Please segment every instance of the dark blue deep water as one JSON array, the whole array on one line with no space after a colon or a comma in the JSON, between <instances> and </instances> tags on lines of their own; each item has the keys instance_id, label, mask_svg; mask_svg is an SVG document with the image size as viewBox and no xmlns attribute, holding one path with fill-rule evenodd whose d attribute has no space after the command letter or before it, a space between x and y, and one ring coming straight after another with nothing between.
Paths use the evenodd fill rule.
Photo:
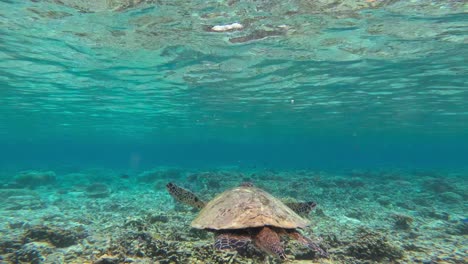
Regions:
<instances>
[{"instance_id":1,"label":"dark blue deep water","mask_svg":"<svg viewBox=\"0 0 468 264\"><path fill-rule=\"evenodd\" d=\"M88 166L95 167L103 166L123 170L143 170L158 166L177 166L193 168L200 167L205 168L221 166L231 166L267 168L314 169L337 170L359 168L377 169L384 168L407 168L455 170L466 169L468 164L468 146L463 136L453 136L453 138L419 138L408 136L401 138L393 138L391 134L384 137L370 138L336 137L321 137L310 140L298 140L294 138L281 138L273 137L268 139L248 140L240 142L226 142L219 138L212 140L197 140L192 142L142 143L85 140L87 141L55 140L36 142L5 143L0 164L5 168L20 166L29 169L37 167L41 168L64 167L70 166L79 168Z\"/></svg>"}]
</instances>

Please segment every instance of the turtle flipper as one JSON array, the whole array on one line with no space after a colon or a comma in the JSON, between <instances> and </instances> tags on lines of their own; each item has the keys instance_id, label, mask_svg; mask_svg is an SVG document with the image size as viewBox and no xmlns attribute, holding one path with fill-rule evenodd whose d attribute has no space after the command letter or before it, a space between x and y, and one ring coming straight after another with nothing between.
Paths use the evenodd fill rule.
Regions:
<instances>
[{"instance_id":1,"label":"turtle flipper","mask_svg":"<svg viewBox=\"0 0 468 264\"><path fill-rule=\"evenodd\" d=\"M241 235L229 233L219 233L215 238L215 242L214 247L219 250L233 250L241 248L246 246L247 244L251 242L251 237L248 235Z\"/></svg>"},{"instance_id":2,"label":"turtle flipper","mask_svg":"<svg viewBox=\"0 0 468 264\"><path fill-rule=\"evenodd\" d=\"M263 250L278 257L283 260L287 259L286 253L285 255L284 249L281 243L280 236L276 231L269 227L265 226L260 231L255 238L255 242L257 246L258 247Z\"/></svg>"},{"instance_id":3,"label":"turtle flipper","mask_svg":"<svg viewBox=\"0 0 468 264\"><path fill-rule=\"evenodd\" d=\"M182 203L186 204L195 208L200 209L204 207L206 203L199 198L193 193L183 188L178 186L173 183L167 183L166 187L171 196L176 200Z\"/></svg>"},{"instance_id":4,"label":"turtle flipper","mask_svg":"<svg viewBox=\"0 0 468 264\"><path fill-rule=\"evenodd\" d=\"M316 203L311 201L309 202L297 202L285 203L286 205L298 214L304 216L308 215L316 206Z\"/></svg>"},{"instance_id":5,"label":"turtle flipper","mask_svg":"<svg viewBox=\"0 0 468 264\"><path fill-rule=\"evenodd\" d=\"M316 252L322 256L325 257L329 256L328 255L328 253L323 249L315 242L311 239L302 235L302 234L295 230L290 230L292 231L288 231L289 236L293 239L294 239L303 245Z\"/></svg>"}]
</instances>

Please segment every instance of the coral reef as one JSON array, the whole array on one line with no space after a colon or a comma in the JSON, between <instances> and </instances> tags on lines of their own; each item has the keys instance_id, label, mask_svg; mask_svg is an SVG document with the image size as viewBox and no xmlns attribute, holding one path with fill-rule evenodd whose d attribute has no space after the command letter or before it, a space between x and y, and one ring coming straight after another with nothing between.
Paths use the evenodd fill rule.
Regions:
<instances>
[{"instance_id":1,"label":"coral reef","mask_svg":"<svg viewBox=\"0 0 468 264\"><path fill-rule=\"evenodd\" d=\"M110 255L105 254L101 256L98 259L92 263L95 264L117 264L122 262L119 262L119 258L114 256L110 256Z\"/></svg>"},{"instance_id":2,"label":"coral reef","mask_svg":"<svg viewBox=\"0 0 468 264\"><path fill-rule=\"evenodd\" d=\"M137 259L146 259L159 263L241 263L252 263L250 259L245 259L246 255L256 251L252 248L240 253L221 251L214 251L212 245L201 243L185 243L178 241L166 241L154 238L150 233L144 232L137 232L129 231L115 238L111 241L110 246L103 255L99 257L94 263L122 263L128 261L134 261ZM258 257L261 255L248 255Z\"/></svg>"},{"instance_id":3,"label":"coral reef","mask_svg":"<svg viewBox=\"0 0 468 264\"><path fill-rule=\"evenodd\" d=\"M14 179L16 184L20 186L34 188L38 186L51 184L55 183L56 179L56 175L55 172L51 171L24 171L16 175Z\"/></svg>"},{"instance_id":4,"label":"coral reef","mask_svg":"<svg viewBox=\"0 0 468 264\"><path fill-rule=\"evenodd\" d=\"M148 178L150 185L136 177L122 178L118 172L102 169L92 169L67 174L59 183L41 187L12 185L4 186L0 191L0 257L0 262L11 263L124 263L281 263L252 247L236 252L217 251L213 249L213 233L190 228L190 223L198 212L174 202L166 190L167 176L159 175L169 168L155 168L158 176L152 180ZM317 208L307 216L312 223L311 227L302 231L310 237L324 237L323 245L329 250L330 258L318 260L314 254L293 240L284 242L286 253L291 259L291 263L354 263L358 264L389 263L464 263L466 247L463 243L468 231L465 206L463 202L449 202L441 194L453 193L458 201L466 187L463 182L464 173L449 177L440 181L451 186L438 189L434 186L428 189L428 182L440 182L426 175L416 176L410 172L396 171L365 171L345 174L309 171L222 168L213 170L179 170L179 181L206 200L212 199L219 192L238 185L244 181L251 181L285 201L317 201ZM105 185L93 184L105 181ZM109 195L111 190L120 190Z\"/></svg>"},{"instance_id":5,"label":"coral reef","mask_svg":"<svg viewBox=\"0 0 468 264\"><path fill-rule=\"evenodd\" d=\"M381 205L386 207L390 205L391 205L392 200L390 198L386 196L383 196L379 198L378 197L377 202Z\"/></svg>"},{"instance_id":6,"label":"coral reef","mask_svg":"<svg viewBox=\"0 0 468 264\"><path fill-rule=\"evenodd\" d=\"M37 193L33 191L21 189L4 189L0 191L0 195L3 199L0 200L0 208L4 208L4 210L36 210L41 209L46 207L45 203Z\"/></svg>"},{"instance_id":7,"label":"coral reef","mask_svg":"<svg viewBox=\"0 0 468 264\"><path fill-rule=\"evenodd\" d=\"M110 194L110 190L108 186L102 183L94 183L86 187L85 192L86 190L86 195L90 198L104 198L109 196Z\"/></svg>"},{"instance_id":8,"label":"coral reef","mask_svg":"<svg viewBox=\"0 0 468 264\"><path fill-rule=\"evenodd\" d=\"M33 242L31 243L27 243L23 245L20 249L16 251L10 256L9 260L13 263L24 263L39 264L44 263L45 258L42 256L52 252L51 248L47 244L41 243L37 243Z\"/></svg>"},{"instance_id":9,"label":"coral reef","mask_svg":"<svg viewBox=\"0 0 468 264\"><path fill-rule=\"evenodd\" d=\"M157 181L158 180L166 180L164 181L172 180L170 181L180 178L182 175L182 171L178 169L170 168L172 169L168 169L156 170L146 171L138 175L137 180L140 182L148 183Z\"/></svg>"},{"instance_id":10,"label":"coral reef","mask_svg":"<svg viewBox=\"0 0 468 264\"><path fill-rule=\"evenodd\" d=\"M440 194L440 200L446 203L460 203L464 200L462 196L456 193L452 192L444 192Z\"/></svg>"},{"instance_id":11,"label":"coral reef","mask_svg":"<svg viewBox=\"0 0 468 264\"><path fill-rule=\"evenodd\" d=\"M468 222L465 220L461 221L458 221L453 227L451 231L450 229L450 233L456 235L464 236L468 235Z\"/></svg>"},{"instance_id":12,"label":"coral reef","mask_svg":"<svg viewBox=\"0 0 468 264\"><path fill-rule=\"evenodd\" d=\"M34 241L40 241L47 242L58 248L67 247L78 243L80 239L82 239L87 236L86 232L79 230L72 230L64 229L56 227L40 226L33 226L26 231L22 237L23 243L28 243Z\"/></svg>"},{"instance_id":13,"label":"coral reef","mask_svg":"<svg viewBox=\"0 0 468 264\"><path fill-rule=\"evenodd\" d=\"M395 228L400 229L407 230L411 229L411 226L414 220L412 217L406 215L400 214L394 214L391 216L394 221L394 224Z\"/></svg>"},{"instance_id":14,"label":"coral reef","mask_svg":"<svg viewBox=\"0 0 468 264\"><path fill-rule=\"evenodd\" d=\"M379 232L363 229L361 229L357 232L355 241L348 246L347 251L350 255L358 259L363 259L377 261L394 261L403 258L403 250L391 242L387 240L386 236Z\"/></svg>"},{"instance_id":15,"label":"coral reef","mask_svg":"<svg viewBox=\"0 0 468 264\"><path fill-rule=\"evenodd\" d=\"M18 240L11 240L2 238L0 241L0 254L6 254L14 252L22 247L23 243L22 241Z\"/></svg>"},{"instance_id":16,"label":"coral reef","mask_svg":"<svg viewBox=\"0 0 468 264\"><path fill-rule=\"evenodd\" d=\"M425 180L423 184L425 188L426 188L431 191L436 193L440 193L452 191L454 190L454 187L444 179L440 177L436 178L431 178L427 180Z\"/></svg>"}]
</instances>

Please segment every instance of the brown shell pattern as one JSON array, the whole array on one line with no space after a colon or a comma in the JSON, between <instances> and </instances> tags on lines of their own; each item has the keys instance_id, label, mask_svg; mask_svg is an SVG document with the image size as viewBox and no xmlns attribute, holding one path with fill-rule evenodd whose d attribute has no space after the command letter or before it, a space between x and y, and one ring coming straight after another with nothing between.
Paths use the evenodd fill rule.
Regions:
<instances>
[{"instance_id":1,"label":"brown shell pattern","mask_svg":"<svg viewBox=\"0 0 468 264\"><path fill-rule=\"evenodd\" d=\"M250 187L242 186L224 192L219 195L208 203L201 211L197 217L193 220L191 226L200 229L212 229L216 230L229 229L239 229L266 226L271 226L288 229L299 228L303 228L309 225L308 221L300 216L280 201L268 193L256 187Z\"/></svg>"}]
</instances>

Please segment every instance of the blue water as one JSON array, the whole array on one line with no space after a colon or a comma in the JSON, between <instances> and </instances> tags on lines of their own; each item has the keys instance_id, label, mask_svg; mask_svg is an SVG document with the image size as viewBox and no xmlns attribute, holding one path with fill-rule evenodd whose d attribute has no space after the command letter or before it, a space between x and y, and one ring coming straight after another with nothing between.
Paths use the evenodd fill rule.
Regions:
<instances>
[{"instance_id":1,"label":"blue water","mask_svg":"<svg viewBox=\"0 0 468 264\"><path fill-rule=\"evenodd\" d=\"M58 181L67 174L99 168L112 171L116 177L126 172L132 180L145 171L168 166L186 171L209 170L229 167L243 172L277 170L327 171L333 175L358 170L381 171L428 171L459 187L443 189L447 200L464 201L451 209L458 219L467 219L460 212L466 209L466 172L468 167L468 8L466 1L372 1L208 1L44 0L40 1L0 1L0 183L8 190L21 170L56 171ZM424 193L425 177L417 180L411 191ZM216 32L215 26L224 26L239 23L243 28ZM108 182L113 189L121 189L121 182ZM332 205L333 197L323 201ZM64 186L74 186L66 180Z\"/></svg>"},{"instance_id":2,"label":"blue water","mask_svg":"<svg viewBox=\"0 0 468 264\"><path fill-rule=\"evenodd\" d=\"M122 2L94 3L66 1L61 4L47 1L21 3L1 1L0 127L2 150L1 166L14 163L69 163L92 162L96 165L129 165L131 155L141 155L144 165L164 163L197 165L234 163L303 166L407 166L466 167L468 154L467 69L466 62L468 51L466 43L467 26L466 5L462 1L397 3L382 1L331 6L301 2L249 3L242 4L186 3L177 7L168 3L127 5ZM237 21L246 24L243 30L228 32L210 32L209 26L230 24ZM231 39L246 37L244 42L232 43ZM300 13L282 18L287 11ZM182 16L189 9L193 16Z\"/></svg>"}]
</instances>

